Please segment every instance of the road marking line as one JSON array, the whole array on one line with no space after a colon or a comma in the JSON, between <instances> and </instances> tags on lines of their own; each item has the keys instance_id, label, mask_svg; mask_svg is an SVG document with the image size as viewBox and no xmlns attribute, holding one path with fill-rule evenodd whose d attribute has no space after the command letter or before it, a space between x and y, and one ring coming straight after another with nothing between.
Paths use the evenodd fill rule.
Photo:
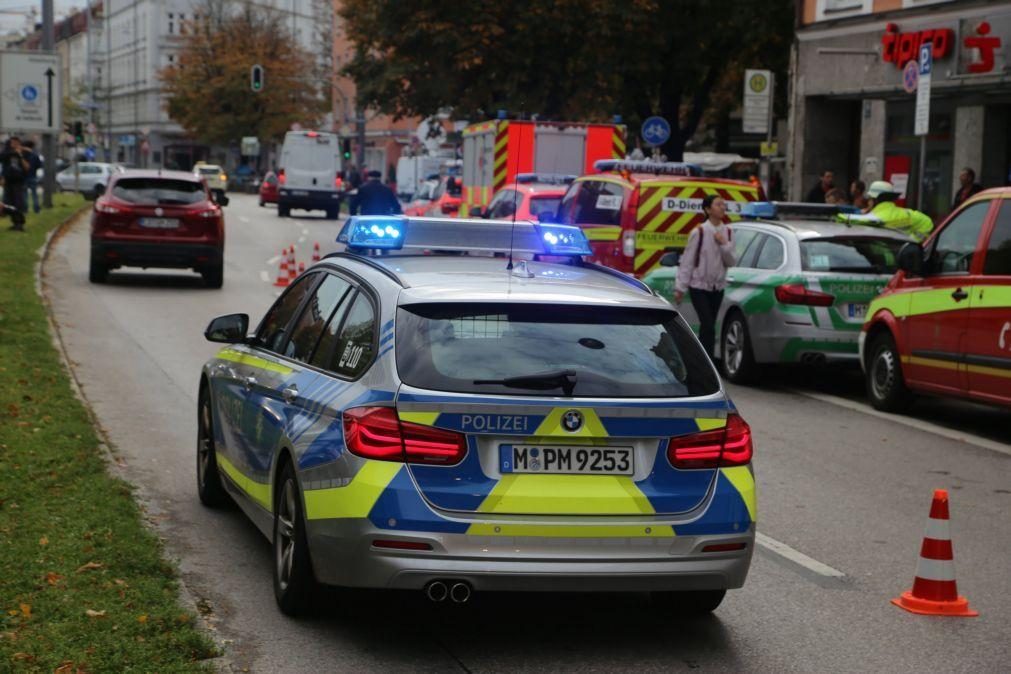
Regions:
<instances>
[{"instance_id":1,"label":"road marking line","mask_svg":"<svg viewBox=\"0 0 1011 674\"><path fill-rule=\"evenodd\" d=\"M302 233L303 235L307 236L309 235L309 231L308 228L303 228Z\"/></svg>"},{"instance_id":2,"label":"road marking line","mask_svg":"<svg viewBox=\"0 0 1011 674\"><path fill-rule=\"evenodd\" d=\"M874 409L867 404L849 400L844 398L828 394L814 393L789 388L791 392L851 410L901 424L919 430L936 434L946 438L998 452L1007 455L1011 455L1011 446L995 441L907 416L883 412Z\"/></svg>"},{"instance_id":3,"label":"road marking line","mask_svg":"<svg viewBox=\"0 0 1011 674\"><path fill-rule=\"evenodd\" d=\"M260 270L259 274L262 281L266 283L270 283L270 278L268 272L264 270Z\"/></svg>"},{"instance_id":4,"label":"road marking line","mask_svg":"<svg viewBox=\"0 0 1011 674\"><path fill-rule=\"evenodd\" d=\"M302 243L306 241L306 237L304 236L300 236L297 242L300 243Z\"/></svg>"},{"instance_id":5,"label":"road marking line","mask_svg":"<svg viewBox=\"0 0 1011 674\"><path fill-rule=\"evenodd\" d=\"M240 214L239 219L240 221L244 223L246 223L250 222L250 219L246 216L241 216Z\"/></svg>"},{"instance_id":6,"label":"road marking line","mask_svg":"<svg viewBox=\"0 0 1011 674\"><path fill-rule=\"evenodd\" d=\"M277 255L267 260L266 263L268 266L272 266L277 263L281 260L281 256Z\"/></svg>"},{"instance_id":7,"label":"road marking line","mask_svg":"<svg viewBox=\"0 0 1011 674\"><path fill-rule=\"evenodd\" d=\"M806 555L794 549L788 545L756 531L756 543L766 549L818 575L831 578L841 578L846 577L844 573Z\"/></svg>"}]
</instances>

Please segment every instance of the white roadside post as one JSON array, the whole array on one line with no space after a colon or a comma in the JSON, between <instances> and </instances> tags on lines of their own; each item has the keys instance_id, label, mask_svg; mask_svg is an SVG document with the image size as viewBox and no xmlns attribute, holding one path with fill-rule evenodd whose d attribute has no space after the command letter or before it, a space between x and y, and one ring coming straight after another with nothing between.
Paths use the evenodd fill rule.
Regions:
<instances>
[{"instance_id":1,"label":"white roadside post","mask_svg":"<svg viewBox=\"0 0 1011 674\"><path fill-rule=\"evenodd\" d=\"M920 137L919 162L917 193L917 209L922 211L924 202L926 151L926 142L929 131L932 58L932 43L928 42L921 45L919 53L919 74L916 99L914 134Z\"/></svg>"}]
</instances>

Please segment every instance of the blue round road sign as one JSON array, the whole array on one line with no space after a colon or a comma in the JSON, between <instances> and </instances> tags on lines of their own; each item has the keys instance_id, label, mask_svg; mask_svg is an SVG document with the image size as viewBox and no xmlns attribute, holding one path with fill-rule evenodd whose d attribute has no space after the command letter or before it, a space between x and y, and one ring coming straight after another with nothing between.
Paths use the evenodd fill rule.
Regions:
<instances>
[{"instance_id":1,"label":"blue round road sign","mask_svg":"<svg viewBox=\"0 0 1011 674\"><path fill-rule=\"evenodd\" d=\"M32 85L24 85L21 89L20 93L23 100L30 103L34 102L38 99L39 93L38 89Z\"/></svg>"},{"instance_id":2,"label":"blue round road sign","mask_svg":"<svg viewBox=\"0 0 1011 674\"><path fill-rule=\"evenodd\" d=\"M646 119L643 123L641 131L641 136L646 143L655 146L663 145L671 137L671 127L667 120L658 116L653 116Z\"/></svg>"}]
</instances>

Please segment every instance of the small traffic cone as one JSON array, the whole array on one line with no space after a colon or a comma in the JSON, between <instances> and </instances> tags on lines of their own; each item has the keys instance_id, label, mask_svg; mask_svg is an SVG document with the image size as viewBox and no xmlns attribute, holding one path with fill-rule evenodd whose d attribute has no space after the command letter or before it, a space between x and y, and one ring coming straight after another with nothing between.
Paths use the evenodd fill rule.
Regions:
<instances>
[{"instance_id":1,"label":"small traffic cone","mask_svg":"<svg viewBox=\"0 0 1011 674\"><path fill-rule=\"evenodd\" d=\"M294 281L297 275L297 268L295 256L295 248L293 244L289 249L288 260L288 270L289 274L288 279L289 282Z\"/></svg>"},{"instance_id":2,"label":"small traffic cone","mask_svg":"<svg viewBox=\"0 0 1011 674\"><path fill-rule=\"evenodd\" d=\"M286 287L289 283L288 263L286 250L282 250L281 260L277 277L273 285L277 287Z\"/></svg>"},{"instance_id":3,"label":"small traffic cone","mask_svg":"<svg viewBox=\"0 0 1011 674\"><path fill-rule=\"evenodd\" d=\"M314 245L312 260L313 263L317 262L321 260L320 249L319 243L317 241Z\"/></svg>"},{"instance_id":4,"label":"small traffic cone","mask_svg":"<svg viewBox=\"0 0 1011 674\"><path fill-rule=\"evenodd\" d=\"M912 589L891 600L893 604L913 613L928 615L974 617L978 612L970 610L967 598L958 595L949 526L948 493L940 489L934 492L932 504Z\"/></svg>"},{"instance_id":5,"label":"small traffic cone","mask_svg":"<svg viewBox=\"0 0 1011 674\"><path fill-rule=\"evenodd\" d=\"M305 264L304 262L300 262L298 266L298 270L299 274L300 274L304 273L305 269Z\"/></svg>"}]
</instances>

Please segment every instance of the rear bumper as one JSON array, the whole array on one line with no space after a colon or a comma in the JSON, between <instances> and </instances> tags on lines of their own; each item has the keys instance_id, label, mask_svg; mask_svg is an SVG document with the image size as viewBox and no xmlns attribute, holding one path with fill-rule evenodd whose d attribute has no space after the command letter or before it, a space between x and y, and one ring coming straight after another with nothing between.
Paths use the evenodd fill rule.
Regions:
<instances>
[{"instance_id":1,"label":"rear bumper","mask_svg":"<svg viewBox=\"0 0 1011 674\"><path fill-rule=\"evenodd\" d=\"M421 590L432 580L468 581L476 591L588 591L599 592L732 589L743 586L750 566L754 543L754 523L746 531L728 535L681 536L666 538L573 538L481 536L458 534L392 532L376 528L366 519L309 521L310 546L316 577L323 583L341 586ZM429 543L431 551L396 550L373 547L374 539ZM702 548L713 543L745 543L743 551L703 553Z\"/></svg>"},{"instance_id":2,"label":"rear bumper","mask_svg":"<svg viewBox=\"0 0 1011 674\"><path fill-rule=\"evenodd\" d=\"M99 260L103 260L111 267L127 266L140 267L173 268L185 269L190 268L198 269L220 265L223 260L223 247L204 244L182 243L161 243L117 241L113 242L94 240L91 247L92 256Z\"/></svg>"},{"instance_id":3,"label":"rear bumper","mask_svg":"<svg viewBox=\"0 0 1011 674\"><path fill-rule=\"evenodd\" d=\"M311 210L325 210L337 207L343 198L344 193L330 190L303 190L288 188L283 188L278 191L277 203L283 207Z\"/></svg>"},{"instance_id":4,"label":"rear bumper","mask_svg":"<svg viewBox=\"0 0 1011 674\"><path fill-rule=\"evenodd\" d=\"M767 313L748 316L748 325L755 361L761 363L802 363L815 359L827 361L858 364L858 348L859 324L854 325L852 329L818 327L812 324L803 325L797 316L773 310ZM826 316L825 322L832 323Z\"/></svg>"}]
</instances>

